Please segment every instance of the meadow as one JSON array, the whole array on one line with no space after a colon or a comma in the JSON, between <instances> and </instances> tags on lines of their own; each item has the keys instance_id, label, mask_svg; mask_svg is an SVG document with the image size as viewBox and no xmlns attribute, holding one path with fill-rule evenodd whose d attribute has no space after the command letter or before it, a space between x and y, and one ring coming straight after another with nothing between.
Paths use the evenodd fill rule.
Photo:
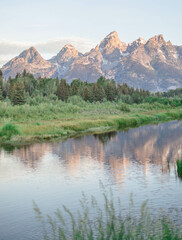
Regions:
<instances>
[{"instance_id":1,"label":"meadow","mask_svg":"<svg viewBox=\"0 0 182 240\"><path fill-rule=\"evenodd\" d=\"M23 105L12 105L10 101L0 102L0 140L1 144L21 145L33 142L50 140L69 137L78 134L94 133L135 127L144 124L155 123L177 119L181 119L182 115L182 109L180 106L176 107L155 102L153 103L129 104L125 103L121 100L111 102L106 100L102 102L92 102L84 101L80 96L72 96L68 98L67 102L42 97L41 101L34 105L27 103ZM10 129L6 131L6 125L12 125L14 133L9 134Z\"/></svg>"}]
</instances>

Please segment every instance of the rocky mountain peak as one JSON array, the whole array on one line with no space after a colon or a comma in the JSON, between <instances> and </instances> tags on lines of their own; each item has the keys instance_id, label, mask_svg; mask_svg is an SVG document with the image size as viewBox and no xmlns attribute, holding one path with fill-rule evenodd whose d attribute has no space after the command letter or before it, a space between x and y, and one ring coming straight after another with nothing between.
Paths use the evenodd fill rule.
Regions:
<instances>
[{"instance_id":1,"label":"rocky mountain peak","mask_svg":"<svg viewBox=\"0 0 182 240\"><path fill-rule=\"evenodd\" d=\"M31 47L28 49L23 51L20 55L15 57L2 67L3 72L6 77L6 80L9 76L14 77L15 77L17 73L22 73L24 69L31 73L35 76L37 77L40 76L44 77L44 76L48 77L51 76L53 71L54 71L54 67L40 55L38 51L33 47Z\"/></svg>"},{"instance_id":2,"label":"rocky mountain peak","mask_svg":"<svg viewBox=\"0 0 182 240\"><path fill-rule=\"evenodd\" d=\"M162 34L158 34L160 35L156 35L148 40L147 44L149 45L149 44L153 45L160 44L165 44L166 43Z\"/></svg>"},{"instance_id":3,"label":"rocky mountain peak","mask_svg":"<svg viewBox=\"0 0 182 240\"><path fill-rule=\"evenodd\" d=\"M44 60L35 48L33 46L28 49L23 51L17 58L23 58L25 62L29 63L33 63L37 62L44 61Z\"/></svg>"},{"instance_id":4,"label":"rocky mountain peak","mask_svg":"<svg viewBox=\"0 0 182 240\"><path fill-rule=\"evenodd\" d=\"M139 38L126 46L126 43L120 41L117 31L113 31L104 38L99 45L84 54L79 53L72 44L66 44L57 55L48 61L44 60L34 47L31 47L23 52L18 56L9 61L7 64L2 67L3 75L5 79L16 76L17 72L22 73L24 69L31 73L36 77L54 77L65 78L70 84L73 79L78 78L82 79L83 81L94 82L102 75L108 78L112 78L116 80L116 82L125 82L132 86L151 90L152 91L166 90L171 88L182 87L182 46L173 45L170 41L166 42L162 34L157 35L149 39L146 43L145 39Z\"/></svg>"},{"instance_id":5,"label":"rocky mountain peak","mask_svg":"<svg viewBox=\"0 0 182 240\"><path fill-rule=\"evenodd\" d=\"M139 37L138 39L133 42L137 43L138 45L145 44L146 44L146 40L142 39L144 38Z\"/></svg>"},{"instance_id":6,"label":"rocky mountain peak","mask_svg":"<svg viewBox=\"0 0 182 240\"><path fill-rule=\"evenodd\" d=\"M142 45L146 44L146 41L142 38L140 37L131 43L129 43L127 48L127 52L131 52L130 53L136 49L138 47Z\"/></svg>"},{"instance_id":7,"label":"rocky mountain peak","mask_svg":"<svg viewBox=\"0 0 182 240\"><path fill-rule=\"evenodd\" d=\"M116 31L114 31L112 32L105 37L101 42L99 46L99 48L102 54L103 53L108 54L112 53L114 49L119 49L120 53L121 52L125 51L127 46L126 47L126 43L120 41L118 34Z\"/></svg>"},{"instance_id":8,"label":"rocky mountain peak","mask_svg":"<svg viewBox=\"0 0 182 240\"><path fill-rule=\"evenodd\" d=\"M118 41L119 38L118 33L116 31L112 31L112 32L108 34L105 38L106 39L117 39Z\"/></svg>"},{"instance_id":9,"label":"rocky mountain peak","mask_svg":"<svg viewBox=\"0 0 182 240\"><path fill-rule=\"evenodd\" d=\"M156 36L155 35L155 39L159 41L160 43L161 41L164 42L165 41L163 36L164 35L160 34Z\"/></svg>"},{"instance_id":10,"label":"rocky mountain peak","mask_svg":"<svg viewBox=\"0 0 182 240\"><path fill-rule=\"evenodd\" d=\"M70 44L66 44L61 50L62 51L69 51L69 50L73 51L77 51L74 46Z\"/></svg>"},{"instance_id":11,"label":"rocky mountain peak","mask_svg":"<svg viewBox=\"0 0 182 240\"><path fill-rule=\"evenodd\" d=\"M61 63L71 61L75 59L76 58L81 55L75 48L74 46L70 44L66 44L57 55L50 60L51 62L55 62L61 64Z\"/></svg>"}]
</instances>

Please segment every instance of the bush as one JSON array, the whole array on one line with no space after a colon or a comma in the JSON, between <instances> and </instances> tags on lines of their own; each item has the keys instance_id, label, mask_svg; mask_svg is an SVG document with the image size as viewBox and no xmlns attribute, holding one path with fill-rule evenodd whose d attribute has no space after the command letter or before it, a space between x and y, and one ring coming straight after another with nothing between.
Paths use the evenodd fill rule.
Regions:
<instances>
[{"instance_id":1,"label":"bush","mask_svg":"<svg viewBox=\"0 0 182 240\"><path fill-rule=\"evenodd\" d=\"M119 110L125 112L130 112L131 111L128 105L123 103L124 104L120 104L118 107Z\"/></svg>"},{"instance_id":2,"label":"bush","mask_svg":"<svg viewBox=\"0 0 182 240\"><path fill-rule=\"evenodd\" d=\"M10 123L8 124L7 124L4 126L3 127L1 131L0 132L0 136L2 137L6 137L9 141L13 135L17 135L21 133L19 131L16 127L16 126Z\"/></svg>"},{"instance_id":3,"label":"bush","mask_svg":"<svg viewBox=\"0 0 182 240\"><path fill-rule=\"evenodd\" d=\"M131 104L134 102L132 97L129 95L120 95L120 98L124 103Z\"/></svg>"},{"instance_id":4,"label":"bush","mask_svg":"<svg viewBox=\"0 0 182 240\"><path fill-rule=\"evenodd\" d=\"M81 96L74 95L74 96L69 97L68 99L68 103L71 103L72 105L76 105L80 107L87 105L86 104L86 103Z\"/></svg>"}]
</instances>

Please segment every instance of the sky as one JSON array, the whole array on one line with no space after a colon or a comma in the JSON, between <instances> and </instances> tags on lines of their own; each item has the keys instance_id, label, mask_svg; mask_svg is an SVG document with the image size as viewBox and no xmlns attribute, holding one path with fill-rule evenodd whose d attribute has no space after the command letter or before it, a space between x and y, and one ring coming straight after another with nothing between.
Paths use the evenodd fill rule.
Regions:
<instances>
[{"instance_id":1,"label":"sky","mask_svg":"<svg viewBox=\"0 0 182 240\"><path fill-rule=\"evenodd\" d=\"M48 59L57 54L65 44L69 43L75 46L77 50L83 53L88 51L95 46L108 34L114 30L118 32L120 40L129 43L141 37L147 40L155 35L163 34L166 41L170 40L173 44L182 45L182 13L181 15L182 4L182 0L90 0L4 0L0 0L0 67L13 57L18 55L24 50L34 45L44 58Z\"/></svg>"}]
</instances>

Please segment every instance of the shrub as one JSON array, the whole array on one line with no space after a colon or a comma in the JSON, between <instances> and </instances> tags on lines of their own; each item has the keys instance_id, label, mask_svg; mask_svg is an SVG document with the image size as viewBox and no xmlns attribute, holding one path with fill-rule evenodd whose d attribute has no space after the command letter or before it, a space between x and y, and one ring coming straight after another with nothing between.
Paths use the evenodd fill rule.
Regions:
<instances>
[{"instance_id":1,"label":"shrub","mask_svg":"<svg viewBox=\"0 0 182 240\"><path fill-rule=\"evenodd\" d=\"M129 95L120 95L120 98L124 103L131 104L134 102L132 97Z\"/></svg>"},{"instance_id":2,"label":"shrub","mask_svg":"<svg viewBox=\"0 0 182 240\"><path fill-rule=\"evenodd\" d=\"M87 105L86 104L86 103L83 99L82 97L75 95L68 98L68 103L70 103L74 105L76 105L80 107Z\"/></svg>"},{"instance_id":3,"label":"shrub","mask_svg":"<svg viewBox=\"0 0 182 240\"><path fill-rule=\"evenodd\" d=\"M5 125L4 125L1 131L0 132L0 136L3 137L3 136L7 138L9 141L13 135L17 135L21 133L19 131L16 127L16 126L10 123Z\"/></svg>"},{"instance_id":4,"label":"shrub","mask_svg":"<svg viewBox=\"0 0 182 240\"><path fill-rule=\"evenodd\" d=\"M123 103L124 104L120 104L118 107L119 110L125 112L130 112L131 111L128 105Z\"/></svg>"}]
</instances>

